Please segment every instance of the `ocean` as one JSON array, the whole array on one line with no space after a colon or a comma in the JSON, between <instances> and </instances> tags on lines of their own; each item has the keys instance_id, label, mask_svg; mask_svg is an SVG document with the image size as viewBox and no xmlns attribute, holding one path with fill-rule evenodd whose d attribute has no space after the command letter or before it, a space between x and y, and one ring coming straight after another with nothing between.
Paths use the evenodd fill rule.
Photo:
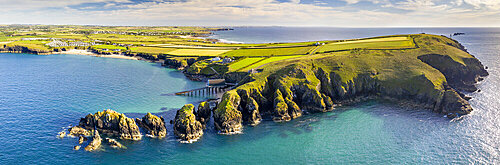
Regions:
<instances>
[{"instance_id":1,"label":"ocean","mask_svg":"<svg viewBox=\"0 0 500 165\"><path fill-rule=\"evenodd\" d=\"M76 125L81 117L105 109L113 109L130 117L142 117L147 111L162 116L168 121L174 117L176 109L187 103L197 103L207 98L164 95L170 93L205 86L202 82L188 81L181 72L143 61L103 58L78 55L50 55L46 56L0 53L0 164L443 164L500 164L500 95L498 88L500 81L500 28L379 28L273 27L235 27L233 31L219 31L210 37L228 41L249 43L305 41L356 38L395 34L426 33L446 35L461 31L467 34L452 37L460 42L488 68L490 75L478 85L481 92L468 94L474 97L470 102L475 112L455 122L427 110L402 108L383 101L371 101L352 106L341 107L332 112L311 114L285 123L277 123L267 120L255 127L245 126L242 134L228 136L216 134L212 121L201 139L191 144L180 143L174 138L172 125L166 123L168 135L165 139L153 139L145 137L140 141L120 141L126 146L127 150L117 150L105 147L103 152L72 151L78 140L74 138L57 139L57 133L71 125Z\"/></svg>"}]
</instances>

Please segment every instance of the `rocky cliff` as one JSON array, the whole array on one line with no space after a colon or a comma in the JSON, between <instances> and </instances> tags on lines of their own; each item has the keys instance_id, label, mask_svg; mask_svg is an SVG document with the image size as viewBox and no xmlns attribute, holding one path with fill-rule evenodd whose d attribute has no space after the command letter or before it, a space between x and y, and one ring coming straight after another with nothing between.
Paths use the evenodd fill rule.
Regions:
<instances>
[{"instance_id":1,"label":"rocky cliff","mask_svg":"<svg viewBox=\"0 0 500 165\"><path fill-rule=\"evenodd\" d=\"M163 138L164 137L167 135L167 131L163 117L159 117L151 114L152 113L148 113L141 119L137 118L136 121L139 125L139 126L143 128L148 132L146 133L150 135L153 137Z\"/></svg>"},{"instance_id":2,"label":"rocky cliff","mask_svg":"<svg viewBox=\"0 0 500 165\"><path fill-rule=\"evenodd\" d=\"M206 102L201 102L198 106L197 111L195 111L195 114L196 118L203 126L205 128L207 123L208 123L212 114L212 110L208 102L204 101Z\"/></svg>"},{"instance_id":3,"label":"rocky cliff","mask_svg":"<svg viewBox=\"0 0 500 165\"><path fill-rule=\"evenodd\" d=\"M240 132L242 128L242 113L238 110L238 106L240 106L240 102L241 98L236 92L237 91L233 90L227 92L223 95L222 100L214 111L214 123L216 130L223 134L228 134Z\"/></svg>"},{"instance_id":4,"label":"rocky cliff","mask_svg":"<svg viewBox=\"0 0 500 165\"><path fill-rule=\"evenodd\" d=\"M140 140L142 136L136 123L133 119L127 117L123 114L108 109L101 112L98 112L94 114L88 114L85 118L81 118L80 123L79 121L79 126L84 128L88 130L96 130L105 135L118 137L122 139Z\"/></svg>"},{"instance_id":5,"label":"rocky cliff","mask_svg":"<svg viewBox=\"0 0 500 165\"><path fill-rule=\"evenodd\" d=\"M196 117L194 114L194 109L195 107L191 104L187 104L177 111L174 121L174 134L180 139L184 141L190 141L195 140L199 138L203 135L203 127L201 123L197 120L196 121Z\"/></svg>"},{"instance_id":6,"label":"rocky cliff","mask_svg":"<svg viewBox=\"0 0 500 165\"><path fill-rule=\"evenodd\" d=\"M472 107L459 91L476 91L475 83L488 75L482 64L455 41L442 36L428 35L414 35L412 37L419 48L404 50L360 50L318 55L277 62L263 67L263 72L249 75L240 81L241 86L225 93L214 114L215 127L223 133L229 133L241 130L242 119L251 123L260 119L259 114L268 115L275 121L286 121L299 117L305 113L325 112L334 110L335 106L363 101L368 98L391 98L391 100L401 100L410 101L420 107L430 109L438 113L444 114L451 118L468 114L472 111Z\"/></svg>"}]
</instances>

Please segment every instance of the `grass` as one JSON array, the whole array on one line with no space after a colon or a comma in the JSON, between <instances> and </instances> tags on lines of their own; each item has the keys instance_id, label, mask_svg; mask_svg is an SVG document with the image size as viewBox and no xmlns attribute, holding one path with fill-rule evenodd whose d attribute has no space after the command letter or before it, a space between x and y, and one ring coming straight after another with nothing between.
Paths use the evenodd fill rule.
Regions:
<instances>
[{"instance_id":1,"label":"grass","mask_svg":"<svg viewBox=\"0 0 500 165\"><path fill-rule=\"evenodd\" d=\"M157 54L165 54L172 51L177 50L173 48L168 48L150 47L130 47L131 52L134 53L140 53Z\"/></svg>"},{"instance_id":2,"label":"grass","mask_svg":"<svg viewBox=\"0 0 500 165\"><path fill-rule=\"evenodd\" d=\"M256 48L240 49L228 52L224 54L223 55L223 56L236 57L253 57L251 56L258 57L272 56L291 55L302 55L306 54L315 47L291 47L289 48Z\"/></svg>"},{"instance_id":3,"label":"grass","mask_svg":"<svg viewBox=\"0 0 500 165\"><path fill-rule=\"evenodd\" d=\"M385 38L379 38L359 40L348 41L342 42L338 42L330 43L320 47L317 52L327 52L343 50L347 50L359 48L364 49L395 49L412 48L416 45L414 45L412 40L407 37L389 37Z\"/></svg>"},{"instance_id":4,"label":"grass","mask_svg":"<svg viewBox=\"0 0 500 165\"><path fill-rule=\"evenodd\" d=\"M167 53L170 55L177 56L217 56L231 50L224 50L200 49L178 49Z\"/></svg>"},{"instance_id":5,"label":"grass","mask_svg":"<svg viewBox=\"0 0 500 165\"><path fill-rule=\"evenodd\" d=\"M306 65L310 70L312 65L317 68L322 68L329 73L338 75L337 78L345 85L352 81L361 74L366 74L373 75L385 89L402 89L414 94L419 93L424 93L430 97L438 97L440 91L444 89L443 85L447 81L441 72L419 60L417 57L421 55L432 54L438 54L450 56L453 60L463 64L463 58L474 58L471 55L459 49L457 43L445 37L432 35L412 35L419 47L415 49L389 50L380 50L376 49L372 50L366 49L346 51L322 54L310 56L301 56L304 58L295 59L291 58L283 59L278 59L281 57L272 57L250 66L244 69L255 68L267 63L272 63L272 65L264 65L261 69L265 70L254 79L264 79L271 74L284 74L289 72L282 69L295 64ZM396 41L383 41L379 40L373 43L378 43L384 45L388 42L404 42L404 40ZM353 45L360 44L366 42L354 42ZM453 68L457 66L450 66L447 68Z\"/></svg>"},{"instance_id":6,"label":"grass","mask_svg":"<svg viewBox=\"0 0 500 165\"><path fill-rule=\"evenodd\" d=\"M123 51L128 49L125 47L113 45L95 45L93 46L92 47L92 48L97 49L102 49L100 50L104 49L108 49L110 50L115 49L119 49Z\"/></svg>"},{"instance_id":7,"label":"grass","mask_svg":"<svg viewBox=\"0 0 500 165\"><path fill-rule=\"evenodd\" d=\"M44 51L49 51L49 47L44 45L50 41L13 41L15 42L11 42L4 45L9 46L19 46L26 47L30 49L32 49Z\"/></svg>"},{"instance_id":8,"label":"grass","mask_svg":"<svg viewBox=\"0 0 500 165\"><path fill-rule=\"evenodd\" d=\"M229 71L237 71L246 67L263 59L265 59L261 57L257 57L255 58L245 58L232 63L229 66Z\"/></svg>"},{"instance_id":9,"label":"grass","mask_svg":"<svg viewBox=\"0 0 500 165\"><path fill-rule=\"evenodd\" d=\"M270 63L283 60L295 58L300 57L304 57L304 55L298 55L294 56L285 56L273 57L267 58L263 60L253 64L244 68L243 69L243 70L247 70L254 69L260 66Z\"/></svg>"}]
</instances>

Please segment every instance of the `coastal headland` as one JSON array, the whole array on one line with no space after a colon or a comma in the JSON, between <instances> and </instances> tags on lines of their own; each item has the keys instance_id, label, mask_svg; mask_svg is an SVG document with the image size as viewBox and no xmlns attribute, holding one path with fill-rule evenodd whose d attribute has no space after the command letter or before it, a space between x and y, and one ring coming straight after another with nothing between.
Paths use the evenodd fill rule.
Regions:
<instances>
[{"instance_id":1,"label":"coastal headland","mask_svg":"<svg viewBox=\"0 0 500 165\"><path fill-rule=\"evenodd\" d=\"M0 41L1 51L41 54L48 54L65 51L70 48L52 46L88 42L90 46L73 46L73 49L89 50L98 55L119 55L159 62L166 66L182 70L188 78L198 81L204 81L208 79L224 79L227 83L238 84L229 90L214 104L203 102L197 106L188 104L178 111L174 119L169 119L174 126L175 136L184 141L191 142L203 136L203 128L214 127L222 134L232 134L242 132L246 126L258 126L259 122L266 119L278 122L286 122L307 114L334 111L336 107L360 102L370 99L387 99L395 103L404 102L415 107L424 108L451 118L457 118L472 112L467 94L478 91L475 85L489 74L485 67L458 42L445 36L427 34L393 35L359 39L286 43L245 44L225 43L203 37L218 28L168 27L138 31L130 27L100 27L107 30L95 30L99 27L60 32L58 27L45 27L50 32L22 32L4 28L3 36ZM100 141L90 144L99 145L102 140L98 134L125 139L140 140L142 136L137 123L151 134L164 136L165 119L148 114L142 119L133 120L120 113L110 110L88 115L81 119L79 125L69 130L69 134L76 136L93 136ZM214 126L206 125L207 120L214 120ZM54 36L60 37L55 44ZM69 40L61 40L64 35ZM94 150L95 146L91 146L88 150ZM164 30L171 28L179 31ZM113 140L110 144L117 145Z\"/></svg>"}]
</instances>

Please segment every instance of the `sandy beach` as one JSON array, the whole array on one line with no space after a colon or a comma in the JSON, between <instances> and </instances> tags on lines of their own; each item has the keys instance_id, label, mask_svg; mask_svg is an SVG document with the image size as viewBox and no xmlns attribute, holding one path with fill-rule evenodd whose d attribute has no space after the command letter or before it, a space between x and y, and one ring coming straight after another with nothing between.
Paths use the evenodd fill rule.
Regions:
<instances>
[{"instance_id":1,"label":"sandy beach","mask_svg":"<svg viewBox=\"0 0 500 165\"><path fill-rule=\"evenodd\" d=\"M126 59L135 60L139 60L135 57L133 57L121 55L104 55L96 54L92 52L86 50L73 49L69 50L60 52L54 52L50 54L65 54L82 55L86 55L98 57L111 58Z\"/></svg>"}]
</instances>

